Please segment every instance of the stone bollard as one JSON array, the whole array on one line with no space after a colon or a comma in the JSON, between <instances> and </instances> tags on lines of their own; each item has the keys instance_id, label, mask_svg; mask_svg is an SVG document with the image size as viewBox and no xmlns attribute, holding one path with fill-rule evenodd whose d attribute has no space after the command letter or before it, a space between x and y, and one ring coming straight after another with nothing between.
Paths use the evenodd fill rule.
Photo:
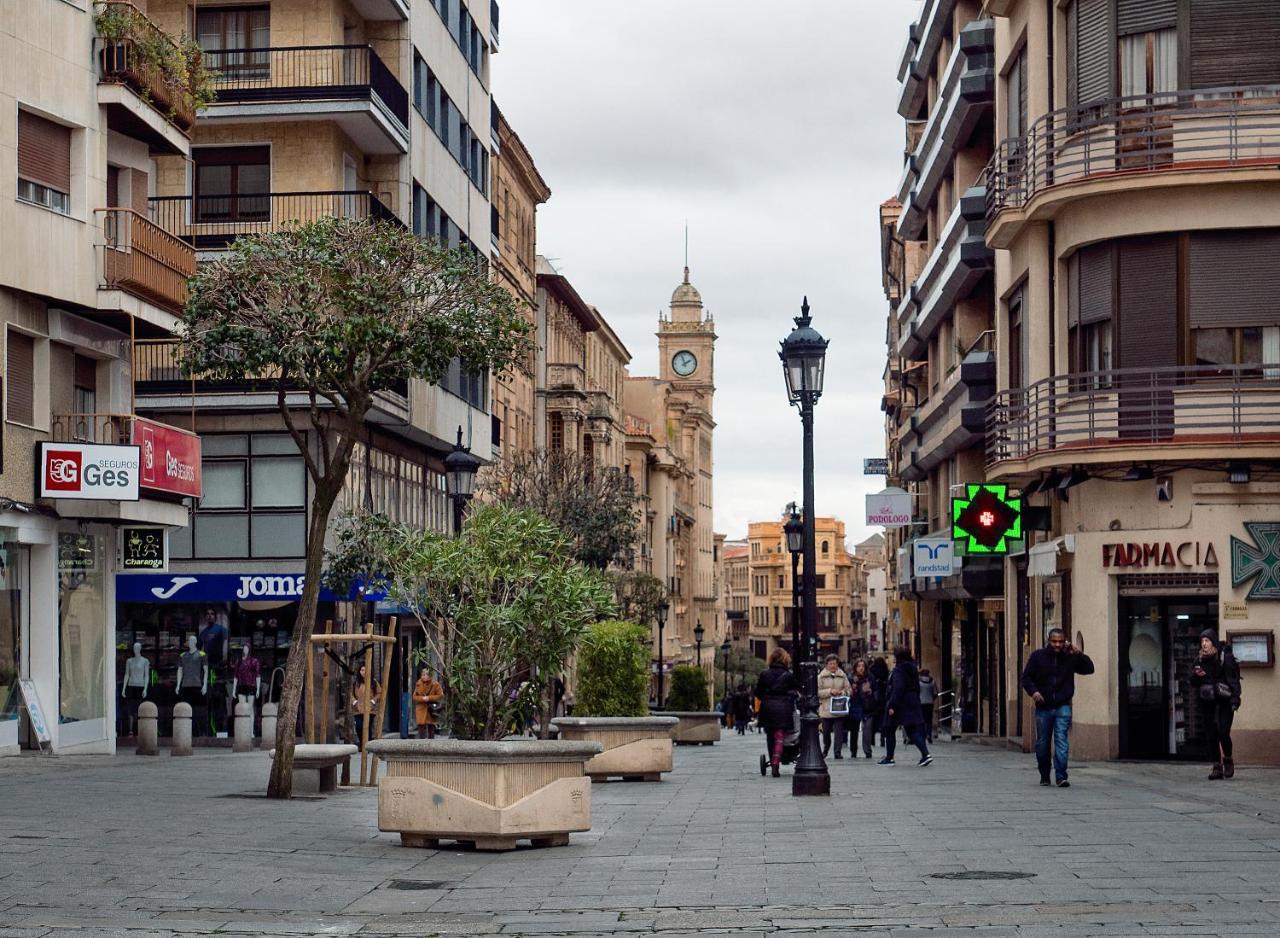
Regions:
<instances>
[{"instance_id":1,"label":"stone bollard","mask_svg":"<svg viewBox=\"0 0 1280 938\"><path fill-rule=\"evenodd\" d=\"M173 712L173 722L171 756L189 756L193 754L192 743L192 708L188 703L180 702L175 705Z\"/></svg>"},{"instance_id":2,"label":"stone bollard","mask_svg":"<svg viewBox=\"0 0 1280 938\"><path fill-rule=\"evenodd\" d=\"M139 705L137 721L137 738L138 742L136 751L138 755L158 755L158 708L152 701L144 701Z\"/></svg>"},{"instance_id":3,"label":"stone bollard","mask_svg":"<svg viewBox=\"0 0 1280 938\"><path fill-rule=\"evenodd\" d=\"M232 748L233 752L247 752L253 749L253 704L240 702L235 705L234 712L234 736Z\"/></svg>"},{"instance_id":4,"label":"stone bollard","mask_svg":"<svg viewBox=\"0 0 1280 938\"><path fill-rule=\"evenodd\" d=\"M268 748L273 745L277 731L278 703L266 703L262 705L261 732L262 745Z\"/></svg>"}]
</instances>

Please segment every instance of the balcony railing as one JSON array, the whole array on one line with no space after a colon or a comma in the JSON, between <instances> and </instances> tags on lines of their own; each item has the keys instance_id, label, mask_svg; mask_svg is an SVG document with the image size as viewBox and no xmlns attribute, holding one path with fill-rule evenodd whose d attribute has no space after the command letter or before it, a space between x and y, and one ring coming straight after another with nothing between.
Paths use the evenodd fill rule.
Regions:
<instances>
[{"instance_id":1,"label":"balcony railing","mask_svg":"<svg viewBox=\"0 0 1280 938\"><path fill-rule=\"evenodd\" d=\"M547 365L547 385L549 390L566 390L583 392L586 388L586 378L584 369L579 365L572 363L552 363Z\"/></svg>"},{"instance_id":2,"label":"balcony railing","mask_svg":"<svg viewBox=\"0 0 1280 938\"><path fill-rule=\"evenodd\" d=\"M1269 85L1170 92L1105 99L1087 105L1056 110L1037 119L1025 136L1003 140L986 167L988 220L1008 208L1023 208L1037 193L1068 183L1149 173L1247 166L1274 166L1280 158L1280 86Z\"/></svg>"},{"instance_id":3,"label":"balcony railing","mask_svg":"<svg viewBox=\"0 0 1280 938\"><path fill-rule=\"evenodd\" d=\"M153 221L163 229L196 249L221 250L238 237L282 230L294 224L314 221L327 216L369 218L402 224L394 212L369 191L322 191L228 195L170 196L150 199Z\"/></svg>"},{"instance_id":4,"label":"balcony railing","mask_svg":"<svg viewBox=\"0 0 1280 938\"><path fill-rule=\"evenodd\" d=\"M205 65L214 72L219 104L316 99L378 99L403 128L408 126L409 101L406 89L369 45L323 46L256 48L204 51Z\"/></svg>"},{"instance_id":5,"label":"balcony railing","mask_svg":"<svg viewBox=\"0 0 1280 938\"><path fill-rule=\"evenodd\" d=\"M196 273L195 253L191 245L172 235L136 212L125 208L107 208L96 210L101 215L104 241L100 248L100 266L103 288L118 289L158 305L173 313L180 313L187 299L187 279Z\"/></svg>"},{"instance_id":6,"label":"balcony railing","mask_svg":"<svg viewBox=\"0 0 1280 938\"><path fill-rule=\"evenodd\" d=\"M184 86L186 54L166 33L149 20L143 12L126 0L97 0L95 11L104 27L109 26L111 31L100 39L98 54L101 82L111 84L124 84L161 111L177 127L185 133L192 130L196 117L189 86ZM145 56L140 50L141 45L153 51Z\"/></svg>"},{"instance_id":7,"label":"balcony railing","mask_svg":"<svg viewBox=\"0 0 1280 938\"><path fill-rule=\"evenodd\" d=\"M135 442L132 434L134 422L138 419L135 415L124 413L68 413L52 415L51 435L54 442L78 442L115 445L126 445ZM189 433L177 428L170 428L175 433ZM157 425L157 422L148 418L146 424Z\"/></svg>"},{"instance_id":8,"label":"balcony railing","mask_svg":"<svg viewBox=\"0 0 1280 938\"><path fill-rule=\"evenodd\" d=\"M1068 374L1042 380L1026 388L1000 391L987 409L987 466L1030 458L1053 451L1069 461L1088 452L1126 447L1170 445L1227 447L1252 442L1280 444L1280 364L1245 364L1241 365L1177 366L1155 369L1130 369Z\"/></svg>"}]
</instances>

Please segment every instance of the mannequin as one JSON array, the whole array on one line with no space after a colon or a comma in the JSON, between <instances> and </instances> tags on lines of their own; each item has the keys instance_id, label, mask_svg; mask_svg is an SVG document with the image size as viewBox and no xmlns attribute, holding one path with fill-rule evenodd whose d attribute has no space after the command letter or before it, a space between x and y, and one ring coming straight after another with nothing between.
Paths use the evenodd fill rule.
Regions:
<instances>
[{"instance_id":1,"label":"mannequin","mask_svg":"<svg viewBox=\"0 0 1280 938\"><path fill-rule=\"evenodd\" d=\"M233 679L233 695L237 702L247 702L252 703L260 695L261 685L261 665L259 659L253 656L250 642L246 639L244 643L242 655L235 665Z\"/></svg>"},{"instance_id":2,"label":"mannequin","mask_svg":"<svg viewBox=\"0 0 1280 938\"><path fill-rule=\"evenodd\" d=\"M208 688L209 667L207 655L198 649L197 637L189 634L186 640L187 650L180 657L176 684L180 700L191 705L193 713L193 735L203 735L200 731L203 723L195 716L203 706Z\"/></svg>"},{"instance_id":3,"label":"mannequin","mask_svg":"<svg viewBox=\"0 0 1280 938\"><path fill-rule=\"evenodd\" d=\"M207 608L205 614L205 624L199 635L199 642L202 649L206 654L211 665L216 668L221 667L227 660L229 641L229 630L221 620L217 612L212 608Z\"/></svg>"},{"instance_id":4,"label":"mannequin","mask_svg":"<svg viewBox=\"0 0 1280 938\"><path fill-rule=\"evenodd\" d=\"M150 682L151 662L142 655L142 644L135 642L132 646L133 656L126 660L124 678L121 689L121 698L126 701L127 735L131 736L136 734L136 723L139 704L146 698Z\"/></svg>"}]
</instances>

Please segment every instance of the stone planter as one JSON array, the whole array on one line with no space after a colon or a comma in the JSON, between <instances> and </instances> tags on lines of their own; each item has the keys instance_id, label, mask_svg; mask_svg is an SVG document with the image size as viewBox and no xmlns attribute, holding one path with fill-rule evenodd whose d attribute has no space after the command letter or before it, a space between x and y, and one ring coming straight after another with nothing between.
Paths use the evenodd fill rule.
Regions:
<instances>
[{"instance_id":1,"label":"stone planter","mask_svg":"<svg viewBox=\"0 0 1280 938\"><path fill-rule=\"evenodd\" d=\"M566 717L555 720L553 725L559 729L561 740L598 743L604 750L589 761L584 772L594 780L601 781L617 776L627 781L659 781L662 773L671 771L673 767L673 746L671 733L679 721L669 716L643 717Z\"/></svg>"},{"instance_id":2,"label":"stone planter","mask_svg":"<svg viewBox=\"0 0 1280 938\"><path fill-rule=\"evenodd\" d=\"M675 712L667 711L666 715L677 718L678 724L672 731L672 739L676 745L712 745L720 740L722 714L715 712Z\"/></svg>"},{"instance_id":3,"label":"stone planter","mask_svg":"<svg viewBox=\"0 0 1280 938\"><path fill-rule=\"evenodd\" d=\"M584 777L584 765L602 749L598 744L539 741L506 742L383 739L369 742L368 750L386 763L387 772L378 785L378 829L398 833L404 846L437 848L442 840L470 843L480 850L512 850L522 838L537 846L567 846L570 832L591 829L591 779Z\"/></svg>"}]
</instances>

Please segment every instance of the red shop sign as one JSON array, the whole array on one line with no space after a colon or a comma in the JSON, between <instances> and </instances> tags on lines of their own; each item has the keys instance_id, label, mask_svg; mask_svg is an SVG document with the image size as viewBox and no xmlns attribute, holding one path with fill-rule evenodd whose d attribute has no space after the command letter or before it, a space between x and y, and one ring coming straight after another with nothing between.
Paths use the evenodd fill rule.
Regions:
<instances>
[{"instance_id":1,"label":"red shop sign","mask_svg":"<svg viewBox=\"0 0 1280 938\"><path fill-rule=\"evenodd\" d=\"M139 417L134 417L132 431L132 442L141 448L140 484L142 488L198 498L202 496L201 463L201 442L198 435Z\"/></svg>"}]
</instances>

